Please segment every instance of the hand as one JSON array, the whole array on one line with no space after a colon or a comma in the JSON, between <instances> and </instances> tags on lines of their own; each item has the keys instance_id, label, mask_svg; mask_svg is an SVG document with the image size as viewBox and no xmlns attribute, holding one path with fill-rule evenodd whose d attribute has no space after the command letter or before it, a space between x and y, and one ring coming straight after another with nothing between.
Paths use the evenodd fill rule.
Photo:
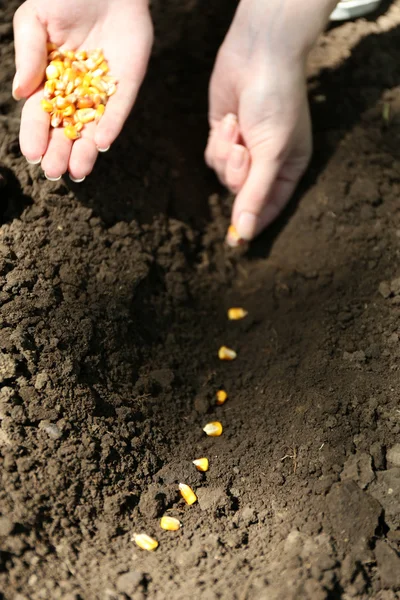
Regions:
<instances>
[{"instance_id":1,"label":"hand","mask_svg":"<svg viewBox=\"0 0 400 600\"><path fill-rule=\"evenodd\" d=\"M209 101L210 134L205 154L207 164L215 170L221 181L237 195L233 206L232 221L240 238L250 241L276 218L288 201L308 164L312 149L311 127L306 89L305 62L310 47L323 26L333 4L332 0L317 0L320 8L309 6L299 18L300 9L296 0L283 3L279 0L264 3L257 0L242 0L226 38L218 54L210 84ZM236 241L228 233L227 242L236 246Z\"/></svg>"},{"instance_id":2,"label":"hand","mask_svg":"<svg viewBox=\"0 0 400 600\"><path fill-rule=\"evenodd\" d=\"M21 116L20 141L21 151L29 162L40 163L48 179L57 179L68 170L73 180L82 180L91 172L99 151L106 151L117 137L133 105L145 74L153 40L153 30L147 0L51 0L28 0L15 12L14 27L16 62L16 73L13 85L13 94L16 99L27 98ZM49 129L49 115L40 107L40 101L43 96L42 87L47 58L46 41L54 42L61 49L86 50L102 48L110 69L110 74L118 79L117 92L109 98L104 115L98 124L90 123L84 127L81 138L73 142L66 137L61 129Z\"/></svg>"}]
</instances>

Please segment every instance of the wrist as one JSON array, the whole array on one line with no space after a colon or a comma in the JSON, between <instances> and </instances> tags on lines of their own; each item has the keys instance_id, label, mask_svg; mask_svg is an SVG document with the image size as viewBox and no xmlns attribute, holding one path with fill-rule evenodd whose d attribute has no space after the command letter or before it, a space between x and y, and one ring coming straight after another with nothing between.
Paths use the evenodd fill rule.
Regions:
<instances>
[{"instance_id":1,"label":"wrist","mask_svg":"<svg viewBox=\"0 0 400 600\"><path fill-rule=\"evenodd\" d=\"M271 54L275 56L277 60L286 61L304 62L309 52L328 22L331 13L339 0L307 0L306 2L297 0L268 0L264 3L260 0L241 0L234 18L233 25L246 27L248 35L253 38L250 42L251 52L257 52L258 47L262 53L267 46ZM251 22L249 28L249 18Z\"/></svg>"}]
</instances>

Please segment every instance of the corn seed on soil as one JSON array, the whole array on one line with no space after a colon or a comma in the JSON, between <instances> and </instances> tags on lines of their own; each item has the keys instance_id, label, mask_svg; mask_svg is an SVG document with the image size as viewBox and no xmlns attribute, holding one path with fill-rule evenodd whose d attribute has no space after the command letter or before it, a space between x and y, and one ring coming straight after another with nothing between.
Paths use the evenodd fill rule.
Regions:
<instances>
[{"instance_id":1,"label":"corn seed on soil","mask_svg":"<svg viewBox=\"0 0 400 600\"><path fill-rule=\"evenodd\" d=\"M227 25L230 2L195 2L169 2L167 9L154 6L158 41L141 97L121 138L99 162L93 175L83 185L45 181L39 167L27 165L17 149L18 111L9 93L14 72L11 23L15 2L0 3L0 598L7 600L300 600L351 599L395 600L400 595L400 402L400 266L400 2L384 3L378 20L362 20L333 27L320 40L309 61L310 93L315 130L316 155L298 196L281 220L251 247L224 248L231 201L201 162L206 136L207 82L215 53ZM145 552L132 542L133 532L143 532L160 542L156 552ZM179 481L192 486L199 500L190 507L179 496ZM159 525L162 515L177 517L182 524L180 531L163 531ZM237 350L238 358L229 364L218 360L217 351L222 344ZM205 436L202 426L220 420L225 431L217 439ZM250 313L242 321L228 321L227 310L236 305ZM207 456L211 466L205 474L197 471L191 460ZM223 406L216 406L215 392L226 388L230 397ZM390 124L382 124L383 103L391 104Z\"/></svg>"}]
</instances>

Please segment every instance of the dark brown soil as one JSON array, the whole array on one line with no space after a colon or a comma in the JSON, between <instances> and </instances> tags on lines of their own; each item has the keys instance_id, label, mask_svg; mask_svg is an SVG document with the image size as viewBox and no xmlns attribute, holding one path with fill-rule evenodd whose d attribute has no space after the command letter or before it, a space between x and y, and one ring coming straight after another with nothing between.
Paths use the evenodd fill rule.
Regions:
<instances>
[{"instance_id":1,"label":"dark brown soil","mask_svg":"<svg viewBox=\"0 0 400 600\"><path fill-rule=\"evenodd\" d=\"M250 247L235 252L223 246L231 202L201 161L207 133L207 82L215 53L229 17L222 3L194 2L155 9L159 40L140 100L121 138L83 185L46 182L40 168L27 165L18 150L18 111L9 94L13 73L12 14L16 4L4 3L0 15L0 466L0 597L9 600L81 600L166 599L289 600L360 599L393 600L400 597L400 205L400 1L385 4L378 18L339 25L322 36L310 60L310 93L315 129L315 158L296 198L283 217ZM133 531L154 534L161 544L154 554L139 550L131 540ZM200 502L190 507L183 504L176 489L181 480L195 487ZM163 532L158 518L165 513L178 516L185 526L177 533ZM225 429L221 438L206 438L201 427L213 419L221 419ZM235 363L219 363L216 350L224 343L239 351ZM228 322L225 311L231 305L245 306L250 315L241 322ZM200 475L190 462L203 454L210 458L210 471ZM231 396L223 407L215 407L214 392L223 385ZM384 103L391 103L389 123L382 118Z\"/></svg>"}]
</instances>

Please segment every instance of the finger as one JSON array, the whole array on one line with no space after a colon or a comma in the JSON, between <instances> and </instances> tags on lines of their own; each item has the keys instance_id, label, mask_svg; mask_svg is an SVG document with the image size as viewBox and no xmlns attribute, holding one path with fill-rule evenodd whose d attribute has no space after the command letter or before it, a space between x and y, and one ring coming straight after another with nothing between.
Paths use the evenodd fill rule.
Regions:
<instances>
[{"instance_id":1,"label":"finger","mask_svg":"<svg viewBox=\"0 0 400 600\"><path fill-rule=\"evenodd\" d=\"M234 224L241 239L246 240L252 240L260 229L259 217L266 204L273 185L278 175L281 166L281 162L278 156L272 159L267 157L270 155L270 148L263 144L253 151L251 158L252 162L249 174L242 188L239 192L235 200L232 216L232 223Z\"/></svg>"},{"instance_id":2,"label":"finger","mask_svg":"<svg viewBox=\"0 0 400 600\"><path fill-rule=\"evenodd\" d=\"M226 166L225 177L226 185L232 192L237 193L241 188L245 182L248 176L250 167L250 154L246 147L240 144L234 144L229 155Z\"/></svg>"},{"instance_id":3,"label":"finger","mask_svg":"<svg viewBox=\"0 0 400 600\"><path fill-rule=\"evenodd\" d=\"M43 78L46 66L47 54L46 43L47 37L47 33L45 28L39 20L31 3L25 2L16 12L14 16L14 37L15 51L16 73L13 84L13 95L16 100L27 97L37 89Z\"/></svg>"},{"instance_id":4,"label":"finger","mask_svg":"<svg viewBox=\"0 0 400 600\"><path fill-rule=\"evenodd\" d=\"M142 40L137 40L139 51L129 68L125 69L121 72L116 71L119 81L116 92L108 101L105 112L96 130L94 139L97 147L100 151L107 150L120 133L125 122L136 100L141 85L145 75L150 54L153 36L151 27L145 27Z\"/></svg>"},{"instance_id":5,"label":"finger","mask_svg":"<svg viewBox=\"0 0 400 600\"><path fill-rule=\"evenodd\" d=\"M94 141L95 123L87 124L82 133L82 137L75 141L72 148L69 160L68 171L73 182L80 183L91 173L92 170L98 155L98 150Z\"/></svg>"},{"instance_id":6,"label":"finger","mask_svg":"<svg viewBox=\"0 0 400 600\"><path fill-rule=\"evenodd\" d=\"M41 166L45 173L46 178L53 180L59 179L67 170L73 142L66 137L62 128L55 129L51 129L50 133L48 146L42 160Z\"/></svg>"},{"instance_id":7,"label":"finger","mask_svg":"<svg viewBox=\"0 0 400 600\"><path fill-rule=\"evenodd\" d=\"M239 135L239 129L236 114L228 113L223 119L216 131L216 138L214 148L214 154L212 158L213 166L218 176L223 183L225 183L225 173L227 160L231 152L233 144L237 142Z\"/></svg>"},{"instance_id":8,"label":"finger","mask_svg":"<svg viewBox=\"0 0 400 600\"><path fill-rule=\"evenodd\" d=\"M44 112L40 104L42 96L42 90L40 89L27 99L22 109L20 131L20 143L21 151L28 161L32 163L38 163L45 152L48 144L50 121L50 117L48 113Z\"/></svg>"},{"instance_id":9,"label":"finger","mask_svg":"<svg viewBox=\"0 0 400 600\"><path fill-rule=\"evenodd\" d=\"M213 161L215 154L215 146L217 135L218 124L215 124L210 130L204 157L207 165L211 168L213 168Z\"/></svg>"},{"instance_id":10,"label":"finger","mask_svg":"<svg viewBox=\"0 0 400 600\"><path fill-rule=\"evenodd\" d=\"M258 226L255 235L259 233L272 222L273 222L282 211L290 199L294 192L297 185L309 162L305 159L300 161L296 161L291 164L286 165L278 177L272 188L269 200L261 212L258 222Z\"/></svg>"}]
</instances>

